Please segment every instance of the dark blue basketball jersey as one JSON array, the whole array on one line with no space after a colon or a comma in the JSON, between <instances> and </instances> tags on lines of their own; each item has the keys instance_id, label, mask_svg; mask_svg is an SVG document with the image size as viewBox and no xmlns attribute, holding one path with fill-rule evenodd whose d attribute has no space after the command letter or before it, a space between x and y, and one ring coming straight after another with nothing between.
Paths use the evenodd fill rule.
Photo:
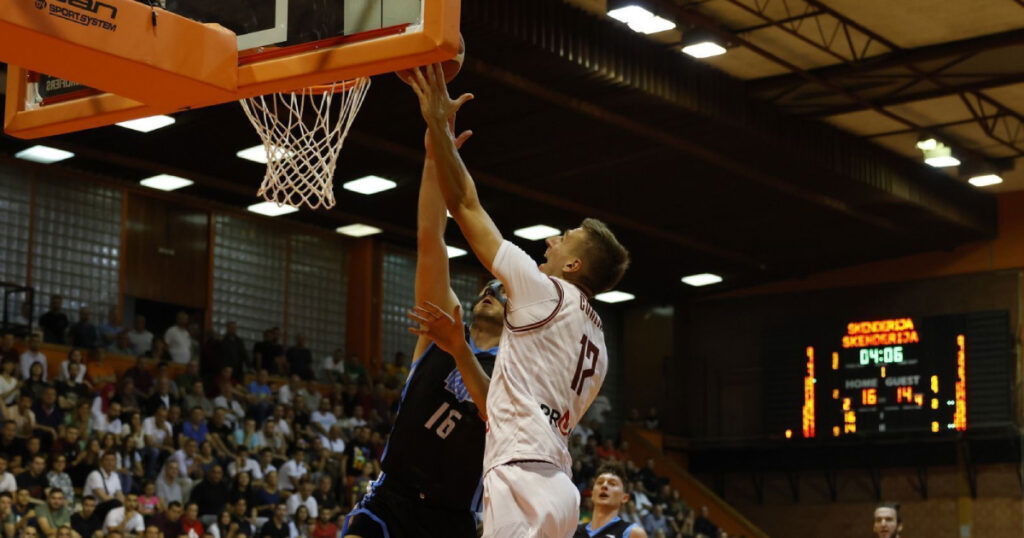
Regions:
<instances>
[{"instance_id":1,"label":"dark blue basketball jersey","mask_svg":"<svg viewBox=\"0 0 1024 538\"><path fill-rule=\"evenodd\" d=\"M622 520L617 516L602 527L595 530L590 528L590 523L579 525L573 538L628 538L634 526L640 526L634 523L630 523Z\"/></svg>"},{"instance_id":2,"label":"dark blue basketball jersey","mask_svg":"<svg viewBox=\"0 0 1024 538\"><path fill-rule=\"evenodd\" d=\"M453 509L470 509L478 512L482 494L482 471L486 426L472 400L452 357L432 343L413 366L404 387L395 422L382 459L383 476L378 482L385 485L391 482L405 490L416 492L428 503ZM498 347L482 351L469 339L470 346L487 375L491 375Z\"/></svg>"}]
</instances>

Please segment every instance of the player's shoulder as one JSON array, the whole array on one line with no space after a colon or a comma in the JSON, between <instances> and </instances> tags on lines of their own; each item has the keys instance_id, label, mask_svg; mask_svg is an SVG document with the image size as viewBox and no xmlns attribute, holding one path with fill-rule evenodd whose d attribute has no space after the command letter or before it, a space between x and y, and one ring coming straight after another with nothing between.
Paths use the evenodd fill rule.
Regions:
<instances>
[{"instance_id":1,"label":"player's shoulder","mask_svg":"<svg viewBox=\"0 0 1024 538\"><path fill-rule=\"evenodd\" d=\"M627 538L648 538L648 534L642 526L638 524L632 524L628 529Z\"/></svg>"}]
</instances>

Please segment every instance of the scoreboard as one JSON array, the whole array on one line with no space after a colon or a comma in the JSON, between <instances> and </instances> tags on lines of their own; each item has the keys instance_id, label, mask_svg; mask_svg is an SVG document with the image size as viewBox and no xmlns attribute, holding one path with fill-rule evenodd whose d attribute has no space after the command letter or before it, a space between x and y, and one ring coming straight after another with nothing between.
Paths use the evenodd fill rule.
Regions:
<instances>
[{"instance_id":1,"label":"scoreboard","mask_svg":"<svg viewBox=\"0 0 1024 538\"><path fill-rule=\"evenodd\" d=\"M782 330L783 337L770 338L766 350L766 397L767 423L771 434L794 438L825 438L892 433L933 433L965 431L972 426L972 395L979 394L971 382L979 383L987 393L1002 391L998 380L1001 371L1007 386L1011 383L1006 367L1010 354L1008 315L1004 312L926 317L889 317L807 325ZM984 394L984 419L993 419L992 401L1003 401L1001 394ZM1009 388L1005 389L1008 421ZM972 381L972 373L981 376Z\"/></svg>"}]
</instances>

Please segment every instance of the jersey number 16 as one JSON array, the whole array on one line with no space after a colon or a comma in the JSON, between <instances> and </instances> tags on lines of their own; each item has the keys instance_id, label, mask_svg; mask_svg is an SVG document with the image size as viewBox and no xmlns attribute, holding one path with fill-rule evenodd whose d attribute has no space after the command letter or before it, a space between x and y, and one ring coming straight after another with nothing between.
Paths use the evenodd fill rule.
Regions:
<instances>
[{"instance_id":1,"label":"jersey number 16","mask_svg":"<svg viewBox=\"0 0 1024 538\"><path fill-rule=\"evenodd\" d=\"M424 425L425 428L432 430L444 413L448 411L446 418L442 421L435 431L438 436L443 439L447 438L455 427L457 420L461 419L463 415L458 410L451 408L448 402L444 402L431 416Z\"/></svg>"}]
</instances>

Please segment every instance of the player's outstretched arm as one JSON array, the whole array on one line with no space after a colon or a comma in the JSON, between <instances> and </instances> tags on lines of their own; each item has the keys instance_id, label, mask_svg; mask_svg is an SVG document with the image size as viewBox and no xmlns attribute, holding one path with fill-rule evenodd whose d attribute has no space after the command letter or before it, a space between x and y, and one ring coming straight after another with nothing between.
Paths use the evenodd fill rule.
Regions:
<instances>
[{"instance_id":1,"label":"player's outstretched arm","mask_svg":"<svg viewBox=\"0 0 1024 538\"><path fill-rule=\"evenodd\" d=\"M436 345L451 355L454 359L469 393L477 407L482 419L487 420L486 402L490 379L475 356L465 338L464 328L461 319L461 308L457 303L450 315L435 304L426 302L414 307L407 315L419 327L409 327L410 332L434 341Z\"/></svg>"},{"instance_id":2,"label":"player's outstretched arm","mask_svg":"<svg viewBox=\"0 0 1024 538\"><path fill-rule=\"evenodd\" d=\"M427 124L429 137L435 153L438 175L438 184L446 205L478 259L489 271L502 241L501 234L480 203L474 182L458 152L453 134L449 128L448 121L464 103L473 98L472 94L463 94L456 100L450 99L440 63L415 70L411 84L419 99L421 112Z\"/></svg>"},{"instance_id":3,"label":"player's outstretched arm","mask_svg":"<svg viewBox=\"0 0 1024 538\"><path fill-rule=\"evenodd\" d=\"M449 311L459 302L450 285L449 265L444 236L447 221L444 200L438 187L437 169L429 133L425 137L425 158L419 193L417 212L417 260L415 276L415 300L417 305L428 301L443 307L445 311ZM421 336L417 341L413 355L413 361L419 359L429 343L429 339ZM454 142L457 149L472 135L471 131L465 131ZM454 116L449 121L450 126L454 126Z\"/></svg>"}]
</instances>

